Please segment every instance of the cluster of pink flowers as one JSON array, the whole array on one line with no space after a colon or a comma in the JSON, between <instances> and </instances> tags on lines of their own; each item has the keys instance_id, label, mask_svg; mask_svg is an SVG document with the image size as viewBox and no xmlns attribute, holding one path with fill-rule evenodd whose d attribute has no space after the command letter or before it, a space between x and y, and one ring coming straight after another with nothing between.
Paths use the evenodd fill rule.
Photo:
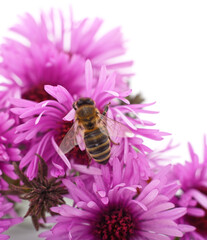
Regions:
<instances>
[{"instance_id":1,"label":"cluster of pink flowers","mask_svg":"<svg viewBox=\"0 0 207 240\"><path fill-rule=\"evenodd\" d=\"M175 239L192 240L203 240L207 238L207 144L204 140L204 160L201 164L189 143L191 161L184 164L162 166L159 160L163 158L161 154L171 148L171 144L161 152L156 153L144 142L145 137L159 142L169 134L154 128L154 123L144 119L141 115L158 113L148 109L153 103L134 102L130 100L131 89L129 85L132 61L117 61L126 51L120 27L116 28L101 37L98 32L104 22L100 19L84 19L78 22L73 19L65 19L60 11L57 15L53 10L48 14L42 13L37 21L30 14L26 14L11 30L20 36L20 40L6 38L0 48L0 73L4 81L0 83L0 239L8 239L9 236L1 234L10 227L23 221L15 211L17 203L21 205L21 198L31 202L25 217L31 216L34 225L37 230L46 223L53 224L50 230L44 231L38 237L50 240L55 239L64 240L68 239L105 240L171 240ZM76 111L73 106L79 98L90 98L95 102L95 106L101 114L99 121L101 125L104 109L108 105L107 117L114 123L114 127L106 126L111 149L109 161L103 165L92 159L86 148L82 136L74 136L82 138L66 155L62 152L60 145L66 134L77 124ZM121 134L123 128L130 132L131 136ZM46 217L46 212L52 216Z\"/></svg>"}]
</instances>

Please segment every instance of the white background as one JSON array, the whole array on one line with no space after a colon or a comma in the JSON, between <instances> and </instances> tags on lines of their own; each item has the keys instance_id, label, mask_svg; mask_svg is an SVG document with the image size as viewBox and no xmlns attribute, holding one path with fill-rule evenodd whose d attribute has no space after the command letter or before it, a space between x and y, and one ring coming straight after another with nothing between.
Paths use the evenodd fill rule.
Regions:
<instances>
[{"instance_id":1,"label":"white background","mask_svg":"<svg viewBox=\"0 0 207 240\"><path fill-rule=\"evenodd\" d=\"M142 92L147 102L158 102L151 109L160 111L159 115L151 117L150 114L144 118L157 122L157 128L171 133L175 143L181 143L181 147L176 150L176 155L181 155L181 160L185 160L188 158L187 145L188 140L192 143L199 155L202 155L202 145L204 133L207 133L207 88L206 84L207 78L207 1L187 1L177 0L171 1L163 0L165 1L111 0L105 0L101 1L97 0L79 0L69 1L61 0L45 1L41 0L31 1L26 0L10 1L6 1L0 0L0 38L7 35L7 28L17 22L17 15L20 15L27 11L37 15L40 9L48 10L51 7L57 7L61 9L65 12L69 13L69 6L73 7L74 16L76 20L86 17L99 17L105 19L105 30L118 26L122 26L122 30L124 35L127 40L128 52L128 59L133 59L135 63L133 69L136 75L133 77L131 85L134 93ZM24 232L22 227L11 229L13 239L36 239L30 236L32 230L28 227ZM149 147L159 147L165 143L156 143L149 141ZM172 138L167 136L165 144Z\"/></svg>"}]
</instances>

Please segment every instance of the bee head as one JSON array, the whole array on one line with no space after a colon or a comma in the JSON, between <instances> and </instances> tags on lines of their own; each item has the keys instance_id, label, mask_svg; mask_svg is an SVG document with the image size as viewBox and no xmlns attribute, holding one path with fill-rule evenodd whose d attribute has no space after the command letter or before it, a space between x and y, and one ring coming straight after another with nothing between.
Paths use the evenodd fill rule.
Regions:
<instances>
[{"instance_id":1,"label":"bee head","mask_svg":"<svg viewBox=\"0 0 207 240\"><path fill-rule=\"evenodd\" d=\"M84 105L95 105L94 101L90 98L81 98L79 99L75 102L73 103L73 107L76 111L77 109L78 108Z\"/></svg>"}]
</instances>

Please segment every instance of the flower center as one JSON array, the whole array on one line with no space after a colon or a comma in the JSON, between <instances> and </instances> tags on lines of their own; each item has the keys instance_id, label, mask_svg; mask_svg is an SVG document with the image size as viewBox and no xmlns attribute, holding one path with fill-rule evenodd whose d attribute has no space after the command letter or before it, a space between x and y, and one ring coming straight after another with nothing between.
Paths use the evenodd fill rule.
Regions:
<instances>
[{"instance_id":1,"label":"flower center","mask_svg":"<svg viewBox=\"0 0 207 240\"><path fill-rule=\"evenodd\" d=\"M132 235L133 235L135 227L132 217L128 210L123 208L112 208L114 209L109 209L104 212L100 217L98 221L94 223L95 227L94 234L98 239L105 240L121 240L119 239L125 240L129 240Z\"/></svg>"},{"instance_id":2,"label":"flower center","mask_svg":"<svg viewBox=\"0 0 207 240\"><path fill-rule=\"evenodd\" d=\"M37 102L40 102L46 100L53 100L55 99L44 90L44 86L45 85L41 84L37 86L35 86L33 87L29 89L29 90L22 94L22 98L25 99Z\"/></svg>"},{"instance_id":3,"label":"flower center","mask_svg":"<svg viewBox=\"0 0 207 240\"><path fill-rule=\"evenodd\" d=\"M66 154L69 159L73 158L76 164L87 165L89 164L89 158L86 151L81 151L79 147L77 146L75 146L70 152ZM57 134L55 138L57 144L60 145L61 142L65 136L72 126L73 124L72 120L71 122L65 122L61 123L59 128L57 130Z\"/></svg>"},{"instance_id":4,"label":"flower center","mask_svg":"<svg viewBox=\"0 0 207 240\"><path fill-rule=\"evenodd\" d=\"M203 208L204 207L199 204L198 203L196 207L202 209L205 213L206 214L202 217L197 217L189 215L186 215L186 220L187 220L189 224L190 224L197 228L196 229L197 232L206 236L207 232L207 209ZM205 187L198 187L197 190L198 190L205 195L207 195L207 188Z\"/></svg>"}]
</instances>

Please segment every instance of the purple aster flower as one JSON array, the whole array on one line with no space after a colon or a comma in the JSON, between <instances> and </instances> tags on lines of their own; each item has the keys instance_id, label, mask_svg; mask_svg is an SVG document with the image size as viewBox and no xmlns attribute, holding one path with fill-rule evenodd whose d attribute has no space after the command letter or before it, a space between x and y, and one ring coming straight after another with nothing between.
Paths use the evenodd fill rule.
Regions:
<instances>
[{"instance_id":1,"label":"purple aster flower","mask_svg":"<svg viewBox=\"0 0 207 240\"><path fill-rule=\"evenodd\" d=\"M194 151L190 143L188 144L191 161L186 161L184 165L179 164L175 165L173 173L175 178L179 180L181 185L180 190L175 201L178 206L187 207L187 213L184 217L180 219L180 222L189 224L195 227L196 229L194 232L188 233L181 239L188 240L203 240L207 239L207 149L206 136L204 139L204 157L202 162L199 162L199 157Z\"/></svg>"},{"instance_id":2,"label":"purple aster flower","mask_svg":"<svg viewBox=\"0 0 207 240\"><path fill-rule=\"evenodd\" d=\"M110 166L102 166L102 176L94 176L94 183L90 186L79 178L73 181L67 180L62 180L68 189L71 197L74 201L74 207L67 205L52 208L51 210L61 215L50 219L51 222L55 221L56 225L49 231L40 234L40 237L45 237L46 240L59 239L63 240L70 239L78 240L76 239L105 240L109 239L120 240L118 239L127 240L143 239L150 240L169 240L171 236L176 237L183 237L183 231L189 231L193 229L186 225L179 225L174 221L186 213L186 208L175 208L174 204L170 202L170 200L179 187L176 182L168 184L166 182L168 170L164 170L154 179L142 186L137 184L137 180L131 172L133 169L131 165L134 160L129 156L126 166L123 167L118 159L113 162L113 171L110 172Z\"/></svg>"},{"instance_id":3,"label":"purple aster flower","mask_svg":"<svg viewBox=\"0 0 207 240\"><path fill-rule=\"evenodd\" d=\"M26 14L22 19L21 23L11 28L12 32L16 33L21 40L6 38L4 43L0 47L0 55L2 59L0 66L0 73L8 82L0 84L3 88L0 93L1 102L7 101L9 96L20 97L38 102L42 101L46 99L50 99L50 97L44 90L44 84L57 85L62 85L72 94L76 93L81 94L84 87L82 83L84 78L84 65L86 59L91 59L96 70L94 77L97 78L102 64L107 64L108 68L117 71L118 80L116 87L120 89L128 89L128 83L124 80L128 75L120 72L118 69L130 66L132 62L113 63L108 63L109 59L125 54L122 35L119 28L114 29L107 34L100 38L96 37L98 31L101 26L103 21L99 19L92 21L85 19L80 22L75 22L71 19L65 21L61 12L55 17L52 10L49 15L42 13L39 21L36 21L30 14ZM68 29L64 26L68 23L71 25ZM71 39L66 39L68 34ZM58 30L56 24L59 23Z\"/></svg>"},{"instance_id":4,"label":"purple aster flower","mask_svg":"<svg viewBox=\"0 0 207 240\"><path fill-rule=\"evenodd\" d=\"M6 43L1 46L1 53L3 60L0 66L3 69L0 72L7 81L8 82L2 83L3 89L1 92L1 101L10 101L9 96L20 98L27 99L37 102L52 98L44 91L44 85L47 84L55 85L60 84L66 87L69 91L74 93L77 89L81 91L82 84L81 83L82 76L84 72L84 62L76 55L70 59L68 55L58 51L52 44L42 45L38 45L35 43L30 43L28 47L19 42L9 39L8 39Z\"/></svg>"},{"instance_id":5,"label":"purple aster flower","mask_svg":"<svg viewBox=\"0 0 207 240\"><path fill-rule=\"evenodd\" d=\"M108 112L108 116L129 127L134 134L144 136L156 140L161 140L166 133L161 132L158 130L136 127L136 125L144 125L149 126L154 125L147 121L141 121L137 113L155 113L144 109L143 108L151 104L136 104L130 105L125 97L129 95L130 91L121 92L115 91L116 75L112 73L108 75L105 67L102 67L98 83L94 80L93 73L90 61L86 61L85 82L84 81L85 90L83 96L71 95L66 89L61 86L45 86L45 91L52 96L56 100L49 100L38 103L31 101L20 99L14 99L13 104L17 107L11 110L20 117L24 123L17 127L17 136L14 142L19 143L25 140L32 142L31 147L21 161L20 166L22 168L28 165L27 173L30 180L36 175L38 158L34 154L39 153L51 167L51 175L56 176L65 174L66 168L71 168L71 164L65 155L61 153L62 161L57 153L59 150L58 146L65 135L72 125L75 113L75 111L72 107L73 102L80 97L91 97L95 102L98 109L102 112L105 105L111 102L111 106ZM143 144L143 139L136 137L131 139L125 138L119 140L119 146L112 146L112 156L121 156L125 163L128 153L136 154L134 147L143 153L151 150ZM79 151L85 149L80 146L73 149L70 154L69 159L79 160L79 163L85 163L88 165L88 157L85 151ZM94 170L92 167L87 170L87 166L83 166L72 165L75 168L84 171L88 173L94 174ZM127 103L128 105L120 106L117 98ZM128 116L128 114L133 114L133 117ZM76 161L71 163L78 163Z\"/></svg>"}]
</instances>

